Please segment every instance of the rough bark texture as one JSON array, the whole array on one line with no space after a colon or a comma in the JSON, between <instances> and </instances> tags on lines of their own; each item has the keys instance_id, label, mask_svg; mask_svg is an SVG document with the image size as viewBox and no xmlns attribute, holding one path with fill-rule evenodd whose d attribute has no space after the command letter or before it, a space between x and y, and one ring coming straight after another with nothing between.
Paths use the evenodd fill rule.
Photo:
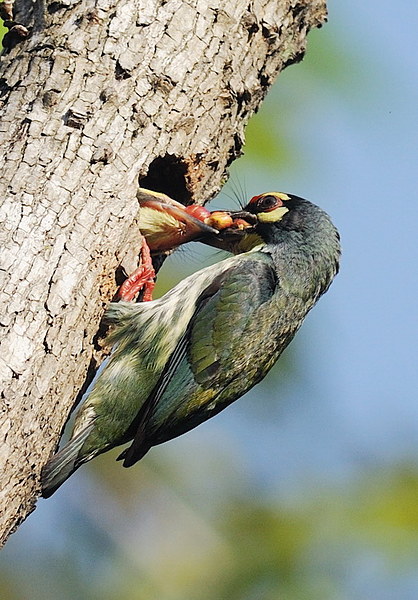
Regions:
<instances>
[{"instance_id":1,"label":"rough bark texture","mask_svg":"<svg viewBox=\"0 0 418 600\"><path fill-rule=\"evenodd\" d=\"M39 490L39 471L56 445L63 425L94 359L94 338L105 306L115 291L115 270L127 256L132 262L138 243L136 188L139 180L143 186L162 191L183 202L202 202L217 193L229 164L240 153L245 125L281 69L302 57L308 30L324 22L326 11L324 0L98 0L94 1L60 0L47 3L25 0L17 4L16 20L32 28L30 37L0 58L0 120L1 306L1 334L0 369L2 382L1 463L0 470L1 534L3 541L34 507Z\"/></svg>"}]
</instances>

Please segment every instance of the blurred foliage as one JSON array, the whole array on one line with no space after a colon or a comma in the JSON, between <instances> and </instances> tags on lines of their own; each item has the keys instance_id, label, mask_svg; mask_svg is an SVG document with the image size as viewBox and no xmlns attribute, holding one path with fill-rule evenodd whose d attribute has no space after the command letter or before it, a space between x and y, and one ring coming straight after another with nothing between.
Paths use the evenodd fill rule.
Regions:
<instances>
[{"instance_id":1,"label":"blurred foliage","mask_svg":"<svg viewBox=\"0 0 418 600\"><path fill-rule=\"evenodd\" d=\"M17 554L9 555L2 565L0 584L1 597L9 600L67 598L114 600L209 600L223 598L230 600L334 600L350 598L342 583L360 556L363 564L369 564L371 578L375 568L406 574L413 572L418 548L418 469L402 464L376 474L372 472L347 490L325 489L313 490L313 495L287 505L276 502L250 501L245 496L223 499L216 516L202 515L201 507L191 505L166 489L164 481L145 468L141 476L142 497L138 507L128 503L113 490L113 498L99 496L100 502L126 507L116 521L100 526L94 507L74 507L61 517L69 520L70 526L63 524L67 547L58 549L52 543L36 550L33 541ZM167 538L166 526L174 514L180 519L179 528L167 529L175 539ZM134 514L140 512L148 523L144 528L138 528ZM14 560L27 561L21 552L32 553L31 559L17 570ZM78 527L70 531L72 518Z\"/></svg>"},{"instance_id":2,"label":"blurred foliage","mask_svg":"<svg viewBox=\"0 0 418 600\"><path fill-rule=\"evenodd\" d=\"M280 169L297 168L298 156L298 148L294 133L297 116L296 105L311 95L313 89L319 86L339 95L347 93L358 93L358 87L353 91L352 80L352 69L360 70L362 59L360 55L355 55L347 48L342 48L340 40L326 29L310 31L306 55L302 62L290 66L281 74L274 94L268 94L259 112L252 117L246 130L245 156L255 164L272 169L280 165ZM293 85L286 85L286 81L291 81ZM300 95L295 98L295 92Z\"/></svg>"}]
</instances>

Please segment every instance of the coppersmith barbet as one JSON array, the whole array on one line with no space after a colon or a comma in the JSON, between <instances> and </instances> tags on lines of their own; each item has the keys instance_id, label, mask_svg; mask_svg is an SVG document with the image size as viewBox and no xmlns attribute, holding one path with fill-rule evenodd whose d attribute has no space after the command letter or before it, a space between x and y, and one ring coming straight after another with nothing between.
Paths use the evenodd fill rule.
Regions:
<instances>
[{"instance_id":1,"label":"coppersmith barbet","mask_svg":"<svg viewBox=\"0 0 418 600\"><path fill-rule=\"evenodd\" d=\"M127 468L141 459L151 447L179 436L213 416L240 397L263 378L292 339L309 311L330 285L338 270L340 252L339 235L327 214L317 206L299 197L280 193L266 193L252 198L241 214L252 227L230 233L227 229L212 237L208 234L207 242L231 250L235 255L189 276L158 300L139 304L120 302L109 305L106 319L115 327L109 338L113 351L76 418L71 439L63 449L50 459L43 471L43 496L48 497L83 463L114 447L132 441L119 457Z\"/></svg>"}]
</instances>

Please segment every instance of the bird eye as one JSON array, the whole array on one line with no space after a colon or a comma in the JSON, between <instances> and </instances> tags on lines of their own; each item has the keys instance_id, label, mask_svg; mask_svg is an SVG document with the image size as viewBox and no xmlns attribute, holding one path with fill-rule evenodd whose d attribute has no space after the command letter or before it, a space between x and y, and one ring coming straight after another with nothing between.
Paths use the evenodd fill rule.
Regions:
<instances>
[{"instance_id":1,"label":"bird eye","mask_svg":"<svg viewBox=\"0 0 418 600\"><path fill-rule=\"evenodd\" d=\"M282 200L278 197L272 195L268 195L260 198L259 199L257 204L258 204L257 208L261 211L268 211L278 207L282 206L283 204Z\"/></svg>"}]
</instances>

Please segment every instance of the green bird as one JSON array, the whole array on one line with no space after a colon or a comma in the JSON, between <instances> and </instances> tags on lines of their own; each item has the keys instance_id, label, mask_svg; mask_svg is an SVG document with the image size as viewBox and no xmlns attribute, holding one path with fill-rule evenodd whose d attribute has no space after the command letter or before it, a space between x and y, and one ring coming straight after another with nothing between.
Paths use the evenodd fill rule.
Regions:
<instances>
[{"instance_id":1,"label":"green bird","mask_svg":"<svg viewBox=\"0 0 418 600\"><path fill-rule=\"evenodd\" d=\"M118 457L126 468L140 460L150 448L185 433L218 413L262 380L292 339L309 311L330 285L338 270L340 253L339 234L326 213L314 204L297 196L273 192L255 196L240 213L231 213L231 218L244 218L251 227L231 231L227 229L207 238L207 243L228 249L235 255L189 276L158 300L138 304L123 302L109 304L106 317L114 327L108 341L113 345L112 353L96 378L91 392L77 415L70 441L44 467L42 476L43 496L48 497L82 464L118 445L132 442Z\"/></svg>"}]
</instances>

